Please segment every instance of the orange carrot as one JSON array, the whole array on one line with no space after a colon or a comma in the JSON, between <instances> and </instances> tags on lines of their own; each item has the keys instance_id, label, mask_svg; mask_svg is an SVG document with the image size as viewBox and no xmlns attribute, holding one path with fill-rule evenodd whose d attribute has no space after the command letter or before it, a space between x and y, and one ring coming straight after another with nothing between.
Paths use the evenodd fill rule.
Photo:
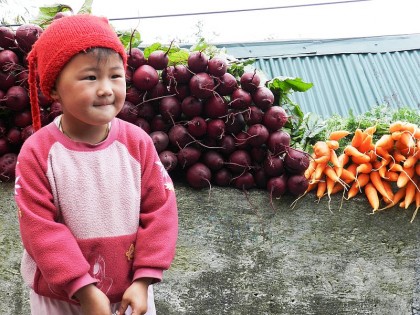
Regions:
<instances>
[{"instance_id":1,"label":"orange carrot","mask_svg":"<svg viewBox=\"0 0 420 315\"><path fill-rule=\"evenodd\" d=\"M382 196L383 197L390 202L392 202L393 195L394 194L390 195L390 192L385 188L382 180L378 172L377 171L374 171L370 172L370 180L376 189Z\"/></svg>"},{"instance_id":2,"label":"orange carrot","mask_svg":"<svg viewBox=\"0 0 420 315\"><path fill-rule=\"evenodd\" d=\"M412 223L420 207L420 191L416 191L415 200L415 202L416 208L414 212L411 220L410 223Z\"/></svg>"},{"instance_id":3,"label":"orange carrot","mask_svg":"<svg viewBox=\"0 0 420 315\"><path fill-rule=\"evenodd\" d=\"M330 193L331 193L331 195L335 194L344 190L344 186L338 183L336 183Z\"/></svg>"},{"instance_id":4,"label":"orange carrot","mask_svg":"<svg viewBox=\"0 0 420 315\"><path fill-rule=\"evenodd\" d=\"M316 162L314 160L310 160L310 162L308 168L305 170L304 175L307 179L310 179L315 170L316 166Z\"/></svg>"},{"instance_id":5,"label":"orange carrot","mask_svg":"<svg viewBox=\"0 0 420 315\"><path fill-rule=\"evenodd\" d=\"M338 159L340 163L343 167L349 162L350 158L347 154L346 154L343 153L338 156Z\"/></svg>"},{"instance_id":6,"label":"orange carrot","mask_svg":"<svg viewBox=\"0 0 420 315\"><path fill-rule=\"evenodd\" d=\"M349 199L355 196L360 191L361 193L361 189L367 185L365 184L368 184L370 180L370 176L367 174L360 174L360 175L355 181L349 189L347 199Z\"/></svg>"},{"instance_id":7,"label":"orange carrot","mask_svg":"<svg viewBox=\"0 0 420 315\"><path fill-rule=\"evenodd\" d=\"M322 177L323 172L326 167L327 163L319 163L321 164L317 164L316 168L313 175L314 175L313 178L314 181L319 181Z\"/></svg>"},{"instance_id":8,"label":"orange carrot","mask_svg":"<svg viewBox=\"0 0 420 315\"><path fill-rule=\"evenodd\" d=\"M376 155L378 157L381 159L386 160L391 160L392 157L391 156L388 150L382 147L375 147L375 149L373 151Z\"/></svg>"},{"instance_id":9,"label":"orange carrot","mask_svg":"<svg viewBox=\"0 0 420 315\"><path fill-rule=\"evenodd\" d=\"M326 140L326 142L329 148L335 150L337 150L339 147L339 142L335 140Z\"/></svg>"},{"instance_id":10,"label":"orange carrot","mask_svg":"<svg viewBox=\"0 0 420 315\"><path fill-rule=\"evenodd\" d=\"M365 154L366 155L360 156L352 156L351 158L353 163L360 164L362 164L370 162L371 160L370 156Z\"/></svg>"},{"instance_id":11,"label":"orange carrot","mask_svg":"<svg viewBox=\"0 0 420 315\"><path fill-rule=\"evenodd\" d=\"M395 121L397 122L393 122L389 127L389 131L392 133L398 131L403 131L408 132L413 135L416 134L419 129L417 125L412 123L399 121Z\"/></svg>"},{"instance_id":12,"label":"orange carrot","mask_svg":"<svg viewBox=\"0 0 420 315\"><path fill-rule=\"evenodd\" d=\"M404 161L403 166L405 168L413 168L416 163L418 159L418 155L417 154L415 155L410 156Z\"/></svg>"},{"instance_id":13,"label":"orange carrot","mask_svg":"<svg viewBox=\"0 0 420 315\"><path fill-rule=\"evenodd\" d=\"M406 187L404 187L400 189L394 194L394 197L391 203L390 203L386 206L377 210L384 210L392 207L401 201L405 196Z\"/></svg>"},{"instance_id":14,"label":"orange carrot","mask_svg":"<svg viewBox=\"0 0 420 315\"><path fill-rule=\"evenodd\" d=\"M330 152L330 161L332 164L337 170L336 170L338 177L340 177L343 167L338 158L335 151L331 149Z\"/></svg>"},{"instance_id":15,"label":"orange carrot","mask_svg":"<svg viewBox=\"0 0 420 315\"><path fill-rule=\"evenodd\" d=\"M388 130L392 133L399 131L400 131L404 130L404 127L405 123L401 121L396 121L392 123L391 123Z\"/></svg>"},{"instance_id":16,"label":"orange carrot","mask_svg":"<svg viewBox=\"0 0 420 315\"><path fill-rule=\"evenodd\" d=\"M392 182L396 182L398 180L399 174L398 172L391 171L387 171L386 170L385 175L386 176L382 177L388 181Z\"/></svg>"},{"instance_id":17,"label":"orange carrot","mask_svg":"<svg viewBox=\"0 0 420 315\"><path fill-rule=\"evenodd\" d=\"M393 153L393 157L395 160L395 161L399 163L399 162L403 162L407 159L406 158L400 151L401 150L395 150Z\"/></svg>"},{"instance_id":18,"label":"orange carrot","mask_svg":"<svg viewBox=\"0 0 420 315\"><path fill-rule=\"evenodd\" d=\"M384 180L386 181L382 181L384 188L387 194L387 196L393 196L394 199L394 195L393 189L391 185L391 182ZM392 203L393 201L393 199L391 200L384 198L384 201L387 203Z\"/></svg>"},{"instance_id":19,"label":"orange carrot","mask_svg":"<svg viewBox=\"0 0 420 315\"><path fill-rule=\"evenodd\" d=\"M388 151L393 148L394 142L390 134L384 134L386 135L382 135L380 139L375 143L375 147L376 149L381 148L387 151Z\"/></svg>"},{"instance_id":20,"label":"orange carrot","mask_svg":"<svg viewBox=\"0 0 420 315\"><path fill-rule=\"evenodd\" d=\"M340 178L345 182L351 182L355 180L356 179L355 174L347 169L342 169Z\"/></svg>"},{"instance_id":21,"label":"orange carrot","mask_svg":"<svg viewBox=\"0 0 420 315\"><path fill-rule=\"evenodd\" d=\"M331 197L334 187L336 183L333 179L327 176L326 179L327 191L327 195L330 200L331 198Z\"/></svg>"},{"instance_id":22,"label":"orange carrot","mask_svg":"<svg viewBox=\"0 0 420 315\"><path fill-rule=\"evenodd\" d=\"M373 150L368 150L370 151L366 152L366 156L367 154L370 158L370 162L376 161L377 160L377 156Z\"/></svg>"},{"instance_id":23,"label":"orange carrot","mask_svg":"<svg viewBox=\"0 0 420 315\"><path fill-rule=\"evenodd\" d=\"M328 155L323 155L325 156L318 157L313 160L318 164L324 164L328 163L328 162L330 158L330 156Z\"/></svg>"},{"instance_id":24,"label":"orange carrot","mask_svg":"<svg viewBox=\"0 0 420 315\"><path fill-rule=\"evenodd\" d=\"M413 148L415 147L415 143L414 139L410 133L408 132L403 132L401 135L400 139L398 140L401 144L407 148Z\"/></svg>"},{"instance_id":25,"label":"orange carrot","mask_svg":"<svg viewBox=\"0 0 420 315\"><path fill-rule=\"evenodd\" d=\"M326 142L322 141L318 141L314 144L313 149L313 150L317 158L319 157L328 156L329 156L330 150Z\"/></svg>"},{"instance_id":26,"label":"orange carrot","mask_svg":"<svg viewBox=\"0 0 420 315\"><path fill-rule=\"evenodd\" d=\"M403 168L403 169L400 173L397 182L397 187L402 188L400 187L406 186L409 181L413 181L412 180L411 178L413 177L415 170L414 168Z\"/></svg>"},{"instance_id":27,"label":"orange carrot","mask_svg":"<svg viewBox=\"0 0 420 315\"><path fill-rule=\"evenodd\" d=\"M413 123L406 122L404 127L403 130L408 132L412 135L414 135L417 131L419 129L417 125Z\"/></svg>"},{"instance_id":28,"label":"orange carrot","mask_svg":"<svg viewBox=\"0 0 420 315\"><path fill-rule=\"evenodd\" d=\"M381 165L379 168L377 168L379 174L381 178L386 179L386 173L387 171L385 165L382 165L382 162Z\"/></svg>"},{"instance_id":29,"label":"orange carrot","mask_svg":"<svg viewBox=\"0 0 420 315\"><path fill-rule=\"evenodd\" d=\"M317 188L316 195L319 201L322 198L325 193L327 186L327 185L326 181L319 181L318 184Z\"/></svg>"},{"instance_id":30,"label":"orange carrot","mask_svg":"<svg viewBox=\"0 0 420 315\"><path fill-rule=\"evenodd\" d=\"M366 134L372 136L376 131L376 125L372 126L371 126L365 129L364 132Z\"/></svg>"},{"instance_id":31,"label":"orange carrot","mask_svg":"<svg viewBox=\"0 0 420 315\"><path fill-rule=\"evenodd\" d=\"M331 166L327 165L324 170L324 174L334 182L334 184L338 182L344 186L346 186L346 184L342 181L338 175ZM332 188L331 186L330 188Z\"/></svg>"},{"instance_id":32,"label":"orange carrot","mask_svg":"<svg viewBox=\"0 0 420 315\"><path fill-rule=\"evenodd\" d=\"M395 131L391 133L391 135L392 139L396 141L400 139L402 134L403 134L403 131Z\"/></svg>"},{"instance_id":33,"label":"orange carrot","mask_svg":"<svg viewBox=\"0 0 420 315\"><path fill-rule=\"evenodd\" d=\"M352 139L351 144L353 147L358 148L361 144L363 140L363 132L360 128L356 129Z\"/></svg>"},{"instance_id":34,"label":"orange carrot","mask_svg":"<svg viewBox=\"0 0 420 315\"><path fill-rule=\"evenodd\" d=\"M356 171L358 164L354 163L351 163L347 168L347 170L351 172L356 176Z\"/></svg>"},{"instance_id":35,"label":"orange carrot","mask_svg":"<svg viewBox=\"0 0 420 315\"><path fill-rule=\"evenodd\" d=\"M363 158L363 157L367 159L367 161L370 161L370 157L365 154L361 152L355 147L351 145L347 145L344 150L344 153L350 156L355 157L359 157Z\"/></svg>"},{"instance_id":36,"label":"orange carrot","mask_svg":"<svg viewBox=\"0 0 420 315\"><path fill-rule=\"evenodd\" d=\"M358 148L359 151L363 153L365 153L369 151L370 150L374 149L374 144L373 146L372 139L373 139L372 135L368 134L364 139L360 146Z\"/></svg>"},{"instance_id":37,"label":"orange carrot","mask_svg":"<svg viewBox=\"0 0 420 315\"><path fill-rule=\"evenodd\" d=\"M411 156L418 157L420 157L419 151L416 147L412 148L414 147L410 148L405 149L407 150L402 150L402 152L407 158Z\"/></svg>"},{"instance_id":38,"label":"orange carrot","mask_svg":"<svg viewBox=\"0 0 420 315\"><path fill-rule=\"evenodd\" d=\"M337 141L349 135L350 133L349 131L341 130L337 131L335 131L330 133L329 140L335 140Z\"/></svg>"},{"instance_id":39,"label":"orange carrot","mask_svg":"<svg viewBox=\"0 0 420 315\"><path fill-rule=\"evenodd\" d=\"M415 167L415 171L418 176L420 176L420 163L417 163Z\"/></svg>"},{"instance_id":40,"label":"orange carrot","mask_svg":"<svg viewBox=\"0 0 420 315\"><path fill-rule=\"evenodd\" d=\"M388 161L384 159L380 161L378 160L377 160L373 162L372 163L374 170L377 170L380 176L380 177L385 179L386 173L386 166L388 163Z\"/></svg>"},{"instance_id":41,"label":"orange carrot","mask_svg":"<svg viewBox=\"0 0 420 315\"><path fill-rule=\"evenodd\" d=\"M376 160L372 162L371 163L373 167L372 171L373 170L374 171L378 171L381 167L382 166L381 161L377 160Z\"/></svg>"},{"instance_id":42,"label":"orange carrot","mask_svg":"<svg viewBox=\"0 0 420 315\"><path fill-rule=\"evenodd\" d=\"M305 194L315 189L316 187L317 189L317 184L319 183L309 183L307 190L306 189Z\"/></svg>"},{"instance_id":43,"label":"orange carrot","mask_svg":"<svg viewBox=\"0 0 420 315\"><path fill-rule=\"evenodd\" d=\"M356 170L357 174L362 173L363 173L367 174L371 172L373 167L372 168L372 164L368 162L369 163L360 164L357 168Z\"/></svg>"},{"instance_id":44,"label":"orange carrot","mask_svg":"<svg viewBox=\"0 0 420 315\"><path fill-rule=\"evenodd\" d=\"M415 199L416 189L417 188L414 182L413 181L409 181L406 186L406 193L404 201L405 203L405 209L407 209Z\"/></svg>"},{"instance_id":45,"label":"orange carrot","mask_svg":"<svg viewBox=\"0 0 420 315\"><path fill-rule=\"evenodd\" d=\"M370 178L369 174L361 173L363 174L359 174L359 175L356 179L358 189L359 188L363 188L368 182L369 184Z\"/></svg>"},{"instance_id":46,"label":"orange carrot","mask_svg":"<svg viewBox=\"0 0 420 315\"><path fill-rule=\"evenodd\" d=\"M378 193L376 189L372 183L368 183L364 188L365 194L367 198L373 209L373 212L377 211L379 208L380 203L379 202L379 198Z\"/></svg>"},{"instance_id":47,"label":"orange carrot","mask_svg":"<svg viewBox=\"0 0 420 315\"><path fill-rule=\"evenodd\" d=\"M406 145L399 141L396 141L395 144L395 149L397 149L400 153L406 157L410 155L413 155L415 148L416 147L407 147Z\"/></svg>"},{"instance_id":48,"label":"orange carrot","mask_svg":"<svg viewBox=\"0 0 420 315\"><path fill-rule=\"evenodd\" d=\"M348 189L347 198L345 199L350 200L348 199L352 198L358 194L360 190L358 186L357 188L357 182L354 182L351 186L349 190Z\"/></svg>"},{"instance_id":49,"label":"orange carrot","mask_svg":"<svg viewBox=\"0 0 420 315\"><path fill-rule=\"evenodd\" d=\"M401 172L403 171L403 166L393 161L389 164L389 166L388 171Z\"/></svg>"}]
</instances>

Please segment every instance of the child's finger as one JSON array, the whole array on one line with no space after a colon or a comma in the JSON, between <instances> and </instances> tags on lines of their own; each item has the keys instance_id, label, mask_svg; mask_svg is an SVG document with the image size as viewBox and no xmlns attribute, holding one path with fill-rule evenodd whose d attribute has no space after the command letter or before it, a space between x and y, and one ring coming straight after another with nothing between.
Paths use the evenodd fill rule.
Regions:
<instances>
[{"instance_id":1,"label":"child's finger","mask_svg":"<svg viewBox=\"0 0 420 315\"><path fill-rule=\"evenodd\" d=\"M121 302L120 306L116 313L116 315L124 315L129 305L124 303L125 302Z\"/></svg>"}]
</instances>

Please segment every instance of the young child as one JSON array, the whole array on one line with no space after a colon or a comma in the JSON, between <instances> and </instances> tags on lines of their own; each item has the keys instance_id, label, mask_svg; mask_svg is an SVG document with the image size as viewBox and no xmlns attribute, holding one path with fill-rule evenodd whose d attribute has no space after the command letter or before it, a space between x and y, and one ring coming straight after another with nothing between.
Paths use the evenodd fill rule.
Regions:
<instances>
[{"instance_id":1,"label":"young child","mask_svg":"<svg viewBox=\"0 0 420 315\"><path fill-rule=\"evenodd\" d=\"M31 287L30 300L32 314L52 315L83 314L132 314L155 314L152 284L161 281L163 272L169 268L174 257L178 230L178 221L176 199L172 181L160 161L151 138L140 128L115 117L124 105L126 92L125 71L127 59L124 47L105 18L88 15L75 15L55 20L43 33L34 45L28 57L30 95L34 129L39 130L26 140L20 151L16 173L15 198L17 202L21 236L24 248L21 269L24 280ZM44 95L61 103L63 114L42 129L38 101L38 86Z\"/></svg>"}]
</instances>

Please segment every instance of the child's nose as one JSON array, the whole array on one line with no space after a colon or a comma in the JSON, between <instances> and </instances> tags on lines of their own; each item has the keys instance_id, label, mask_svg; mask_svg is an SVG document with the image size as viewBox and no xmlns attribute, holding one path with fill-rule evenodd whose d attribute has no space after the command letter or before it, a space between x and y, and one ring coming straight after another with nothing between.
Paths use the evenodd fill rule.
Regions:
<instances>
[{"instance_id":1,"label":"child's nose","mask_svg":"<svg viewBox=\"0 0 420 315\"><path fill-rule=\"evenodd\" d=\"M102 81L99 87L97 92L98 96L108 96L113 94L112 86L110 82L103 80L105 81Z\"/></svg>"}]
</instances>

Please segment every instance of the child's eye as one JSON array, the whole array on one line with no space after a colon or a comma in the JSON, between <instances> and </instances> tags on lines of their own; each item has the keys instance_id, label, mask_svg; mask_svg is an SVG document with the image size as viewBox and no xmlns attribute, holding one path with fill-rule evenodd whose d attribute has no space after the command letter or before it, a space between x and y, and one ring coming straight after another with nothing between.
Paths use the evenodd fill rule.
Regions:
<instances>
[{"instance_id":1,"label":"child's eye","mask_svg":"<svg viewBox=\"0 0 420 315\"><path fill-rule=\"evenodd\" d=\"M96 80L96 76L90 75L92 76L89 76L85 77L85 80L89 80L92 81Z\"/></svg>"},{"instance_id":2,"label":"child's eye","mask_svg":"<svg viewBox=\"0 0 420 315\"><path fill-rule=\"evenodd\" d=\"M120 74L116 74L112 75L113 80L114 79L116 78L120 78L124 77Z\"/></svg>"}]
</instances>

